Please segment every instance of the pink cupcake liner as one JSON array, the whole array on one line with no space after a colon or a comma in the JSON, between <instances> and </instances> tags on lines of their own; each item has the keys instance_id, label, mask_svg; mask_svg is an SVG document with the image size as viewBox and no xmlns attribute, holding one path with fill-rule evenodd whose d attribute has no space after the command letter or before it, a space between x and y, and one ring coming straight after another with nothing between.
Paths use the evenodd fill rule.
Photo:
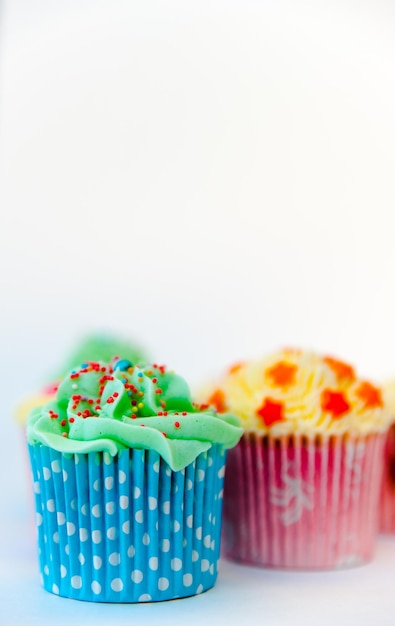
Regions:
<instances>
[{"instance_id":1,"label":"pink cupcake liner","mask_svg":"<svg viewBox=\"0 0 395 626\"><path fill-rule=\"evenodd\" d=\"M388 432L385 443L384 450L384 469L380 500L380 531L384 533L395 533L395 425L392 425Z\"/></svg>"},{"instance_id":2,"label":"pink cupcake liner","mask_svg":"<svg viewBox=\"0 0 395 626\"><path fill-rule=\"evenodd\" d=\"M279 438L251 433L246 433L237 447L229 451L225 483L224 506L223 555L230 559L263 566L294 569L323 569L351 566L369 561L373 556L378 525L378 507L382 474L382 458L385 435L375 434L363 437L333 436L326 440L318 438L312 440L302 436L284 436Z\"/></svg>"}]
</instances>

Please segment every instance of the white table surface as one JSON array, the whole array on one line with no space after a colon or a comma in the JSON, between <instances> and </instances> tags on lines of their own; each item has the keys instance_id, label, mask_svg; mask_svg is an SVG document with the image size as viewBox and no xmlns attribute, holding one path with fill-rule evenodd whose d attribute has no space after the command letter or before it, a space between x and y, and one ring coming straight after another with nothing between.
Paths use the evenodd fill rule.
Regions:
<instances>
[{"instance_id":1,"label":"white table surface","mask_svg":"<svg viewBox=\"0 0 395 626\"><path fill-rule=\"evenodd\" d=\"M309 573L276 571L242 566L222 560L216 587L200 596L163 603L136 605L93 604L60 598L44 591L40 585L34 533L31 521L30 492L23 460L23 450L18 431L10 421L1 426L2 441L8 441L0 456L0 479L2 498L0 513L0 625L26 624L43 626L69 624L73 620L78 624L156 624L176 626L183 624L267 624L271 626L317 626L337 626L357 624L361 626L391 625L395 624L395 537L379 537L375 562L358 568L331 572Z\"/></svg>"}]
</instances>

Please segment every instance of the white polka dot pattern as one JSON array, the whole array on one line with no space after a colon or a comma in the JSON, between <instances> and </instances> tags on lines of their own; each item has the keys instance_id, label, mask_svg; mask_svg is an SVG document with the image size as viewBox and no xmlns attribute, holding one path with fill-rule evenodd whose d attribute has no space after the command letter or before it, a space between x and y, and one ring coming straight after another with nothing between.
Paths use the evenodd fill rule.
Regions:
<instances>
[{"instance_id":1,"label":"white polka dot pattern","mask_svg":"<svg viewBox=\"0 0 395 626\"><path fill-rule=\"evenodd\" d=\"M128 520L122 524L122 532L126 534L129 534L130 532L130 521Z\"/></svg>"},{"instance_id":2,"label":"white polka dot pattern","mask_svg":"<svg viewBox=\"0 0 395 626\"><path fill-rule=\"evenodd\" d=\"M146 450L123 451L115 458L98 453L75 455L63 455L44 446L31 446L31 453L39 537L40 568L44 587L57 595L103 602L148 602L198 594L214 585L216 577L220 543L220 521L225 455L216 447L197 458L195 462L180 472L172 472L158 454Z\"/></svg>"},{"instance_id":3,"label":"white polka dot pattern","mask_svg":"<svg viewBox=\"0 0 395 626\"><path fill-rule=\"evenodd\" d=\"M116 578L111 581L111 589L116 592L119 592L123 590L123 586L124 586L121 578Z\"/></svg>"},{"instance_id":4,"label":"white polka dot pattern","mask_svg":"<svg viewBox=\"0 0 395 626\"><path fill-rule=\"evenodd\" d=\"M72 588L76 589L80 589L82 586L82 580L81 576L73 576L71 579L71 584Z\"/></svg>"},{"instance_id":5,"label":"white polka dot pattern","mask_svg":"<svg viewBox=\"0 0 395 626\"><path fill-rule=\"evenodd\" d=\"M119 500L119 504L121 509L127 509L129 505L129 498L126 496L121 496Z\"/></svg>"},{"instance_id":6,"label":"white polka dot pattern","mask_svg":"<svg viewBox=\"0 0 395 626\"><path fill-rule=\"evenodd\" d=\"M131 576L132 581L135 583L141 583L143 579L143 572L139 570L133 570Z\"/></svg>"},{"instance_id":7,"label":"white polka dot pattern","mask_svg":"<svg viewBox=\"0 0 395 626\"><path fill-rule=\"evenodd\" d=\"M92 507L92 515L97 518L99 518L101 514L101 508L99 504L97 504Z\"/></svg>"},{"instance_id":8,"label":"white polka dot pattern","mask_svg":"<svg viewBox=\"0 0 395 626\"><path fill-rule=\"evenodd\" d=\"M152 600L152 597L148 594L143 594L138 598L138 602L148 602Z\"/></svg>"},{"instance_id":9,"label":"white polka dot pattern","mask_svg":"<svg viewBox=\"0 0 395 626\"><path fill-rule=\"evenodd\" d=\"M169 587L170 584L169 580L165 577L160 577L158 581L158 589L161 591L166 591Z\"/></svg>"},{"instance_id":10,"label":"white polka dot pattern","mask_svg":"<svg viewBox=\"0 0 395 626\"><path fill-rule=\"evenodd\" d=\"M102 558L96 555L94 556L93 557L93 567L97 570L99 570L102 566Z\"/></svg>"},{"instance_id":11,"label":"white polka dot pattern","mask_svg":"<svg viewBox=\"0 0 395 626\"><path fill-rule=\"evenodd\" d=\"M114 481L112 477L107 477L105 480L105 487L107 490L111 490L113 487Z\"/></svg>"},{"instance_id":12,"label":"white polka dot pattern","mask_svg":"<svg viewBox=\"0 0 395 626\"><path fill-rule=\"evenodd\" d=\"M132 545L128 547L127 554L130 559L131 558L135 555L135 549L133 545Z\"/></svg>"},{"instance_id":13,"label":"white polka dot pattern","mask_svg":"<svg viewBox=\"0 0 395 626\"><path fill-rule=\"evenodd\" d=\"M182 560L179 558L173 558L171 561L171 569L175 571L180 571L182 568Z\"/></svg>"},{"instance_id":14,"label":"white polka dot pattern","mask_svg":"<svg viewBox=\"0 0 395 626\"><path fill-rule=\"evenodd\" d=\"M151 557L149 560L148 564L150 569L154 571L158 570L158 557Z\"/></svg>"},{"instance_id":15,"label":"white polka dot pattern","mask_svg":"<svg viewBox=\"0 0 395 626\"><path fill-rule=\"evenodd\" d=\"M110 553L109 560L110 565L115 566L119 565L120 563L120 554L116 552L115 552L111 554Z\"/></svg>"},{"instance_id":16,"label":"white polka dot pattern","mask_svg":"<svg viewBox=\"0 0 395 626\"><path fill-rule=\"evenodd\" d=\"M106 513L109 515L113 515L115 512L115 502L111 501L109 502L107 502L105 506Z\"/></svg>"},{"instance_id":17,"label":"white polka dot pattern","mask_svg":"<svg viewBox=\"0 0 395 626\"><path fill-rule=\"evenodd\" d=\"M92 592L96 595L100 594L102 589L101 584L97 581L93 581L91 585Z\"/></svg>"},{"instance_id":18,"label":"white polka dot pattern","mask_svg":"<svg viewBox=\"0 0 395 626\"><path fill-rule=\"evenodd\" d=\"M114 540L117 538L118 534L118 530L116 527L112 527L107 530L107 535L108 539L113 540Z\"/></svg>"}]
</instances>

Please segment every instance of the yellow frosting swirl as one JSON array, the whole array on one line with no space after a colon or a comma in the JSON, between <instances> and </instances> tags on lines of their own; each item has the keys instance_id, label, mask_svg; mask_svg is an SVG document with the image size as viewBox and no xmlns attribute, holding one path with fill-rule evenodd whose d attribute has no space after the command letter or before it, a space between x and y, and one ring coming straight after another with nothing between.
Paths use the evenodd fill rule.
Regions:
<instances>
[{"instance_id":1,"label":"yellow frosting swirl","mask_svg":"<svg viewBox=\"0 0 395 626\"><path fill-rule=\"evenodd\" d=\"M390 413L392 417L392 421L395 422L395 380L393 379L384 383L382 387L383 395L384 402L387 409Z\"/></svg>"},{"instance_id":2,"label":"yellow frosting swirl","mask_svg":"<svg viewBox=\"0 0 395 626\"><path fill-rule=\"evenodd\" d=\"M389 426L391 419L380 389L369 382L357 378L353 367L335 358L322 356L309 351L285 349L258 361L235 364L203 399L221 411L229 411L241 418L243 427L248 431L257 431L277 436L296 434L309 436L342 434L347 433L358 435L385 431Z\"/></svg>"},{"instance_id":3,"label":"yellow frosting swirl","mask_svg":"<svg viewBox=\"0 0 395 626\"><path fill-rule=\"evenodd\" d=\"M44 391L33 394L27 397L19 403L15 411L15 418L20 424L25 427L27 419L29 415L34 409L42 406L46 404L53 399L56 392L54 386L52 391L48 391L44 390Z\"/></svg>"}]
</instances>

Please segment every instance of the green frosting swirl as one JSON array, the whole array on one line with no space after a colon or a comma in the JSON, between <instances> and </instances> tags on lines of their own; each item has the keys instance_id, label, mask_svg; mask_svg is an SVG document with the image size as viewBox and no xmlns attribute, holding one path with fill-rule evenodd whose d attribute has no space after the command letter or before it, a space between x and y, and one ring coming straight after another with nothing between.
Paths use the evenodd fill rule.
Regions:
<instances>
[{"instance_id":1,"label":"green frosting swirl","mask_svg":"<svg viewBox=\"0 0 395 626\"><path fill-rule=\"evenodd\" d=\"M29 443L41 443L59 451L67 453L86 453L94 451L105 451L113 456L126 447L156 450L175 472L190 464L201 453L207 450L214 444L220 444L226 449L236 445L242 434L238 418L225 414L220 415L211 409L204 409L192 403L189 387L184 379L160 366L135 367L129 361L121 360L112 365L99 362L88 362L70 373L60 384L55 398L43 407L34 409L29 417L27 425L27 436Z\"/></svg>"}]
</instances>

